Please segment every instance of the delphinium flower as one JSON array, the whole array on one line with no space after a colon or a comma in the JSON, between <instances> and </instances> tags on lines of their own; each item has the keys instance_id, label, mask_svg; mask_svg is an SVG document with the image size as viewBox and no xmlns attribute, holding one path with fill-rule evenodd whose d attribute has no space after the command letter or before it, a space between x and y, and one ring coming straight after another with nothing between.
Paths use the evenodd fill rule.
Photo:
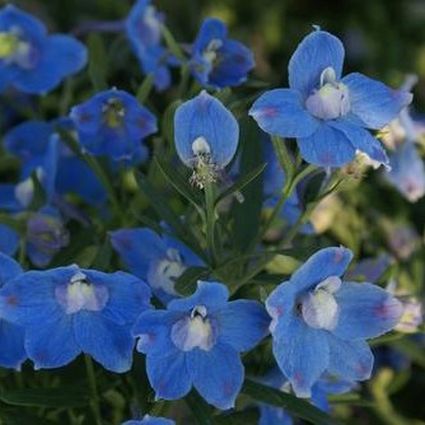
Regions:
<instances>
[{"instance_id":1,"label":"delphinium flower","mask_svg":"<svg viewBox=\"0 0 425 425\"><path fill-rule=\"evenodd\" d=\"M142 313L134 326L134 334L139 337L137 350L146 354L146 365L148 378L158 398L173 400L185 396L193 386L207 402L223 410L233 407L244 377L244 368L240 358L240 352L250 350L266 335L269 319L262 306L257 301L245 300L228 301L229 293L224 285L214 282L204 282L200 281L196 292L188 298L171 300L166 310L157 310Z\"/></svg>"},{"instance_id":2,"label":"delphinium flower","mask_svg":"<svg viewBox=\"0 0 425 425\"><path fill-rule=\"evenodd\" d=\"M121 259L130 272L148 283L157 297L163 302L167 302L178 295L175 289L175 285L176 281L188 267L195 266L203 266L204 262L184 244L178 240L165 234L160 235L148 228L135 228L133 229L121 229L111 232L111 241L112 245L119 255Z\"/></svg>"},{"instance_id":3,"label":"delphinium flower","mask_svg":"<svg viewBox=\"0 0 425 425\"><path fill-rule=\"evenodd\" d=\"M169 66L176 64L176 61L162 44L162 32L161 28L164 22L164 15L158 12L150 0L137 0L131 10L125 22L126 32L134 52L138 59L144 74L148 75L153 74L156 89L160 91L168 88L171 82L171 78Z\"/></svg>"},{"instance_id":4,"label":"delphinium flower","mask_svg":"<svg viewBox=\"0 0 425 425\"><path fill-rule=\"evenodd\" d=\"M200 84L207 87L209 86L218 88L241 85L247 78L247 74L254 68L255 64L252 51L240 42L228 38L226 25L220 20L215 18L206 18L203 23L200 30L191 48L191 57L189 64L191 71Z\"/></svg>"},{"instance_id":5,"label":"delphinium flower","mask_svg":"<svg viewBox=\"0 0 425 425\"><path fill-rule=\"evenodd\" d=\"M174 134L177 153L184 164L194 170L191 179L192 183L201 188L220 179L224 169L230 162L235 154L238 146L239 130L238 122L229 110L217 99L210 95L206 91L202 91L198 96L180 105L176 111L174 121Z\"/></svg>"},{"instance_id":6,"label":"delphinium flower","mask_svg":"<svg viewBox=\"0 0 425 425\"><path fill-rule=\"evenodd\" d=\"M347 249L340 247L322 249L316 253L291 276L290 280L279 285L270 295L266 301L266 308L273 320L270 328L273 339L273 353L281 370L288 379L296 395L300 397L310 397L313 386L324 372L349 381L359 381L369 379L373 364L373 356L366 340L380 335L392 329L399 321L402 311L401 303L384 289L370 283L343 282L341 278L352 258L352 253Z\"/></svg>"},{"instance_id":7,"label":"delphinium flower","mask_svg":"<svg viewBox=\"0 0 425 425\"><path fill-rule=\"evenodd\" d=\"M108 370L121 373L131 369L134 340L131 334L131 327L140 313L149 308L150 291L147 285L136 277L123 272L107 273L94 270L81 269L75 265L42 271L30 271L20 275L6 284L0 291L0 316L11 322L22 326L25 330L25 346L28 356L34 363L35 369L55 368L67 365L82 352L91 356Z\"/></svg>"},{"instance_id":8,"label":"delphinium flower","mask_svg":"<svg viewBox=\"0 0 425 425\"><path fill-rule=\"evenodd\" d=\"M147 154L146 147L142 145L143 139L157 131L156 117L147 109L139 104L135 97L124 91L115 89L111 89L96 94L85 102L72 108L70 116L74 123L78 134L79 141L83 149L93 155L103 155L115 160L129 160L145 158Z\"/></svg>"},{"instance_id":9,"label":"delphinium flower","mask_svg":"<svg viewBox=\"0 0 425 425\"><path fill-rule=\"evenodd\" d=\"M175 425L175 422L169 419L164 418L160 417L154 417L147 415L141 420L130 420L123 423L121 424L124 425Z\"/></svg>"},{"instance_id":10,"label":"delphinium flower","mask_svg":"<svg viewBox=\"0 0 425 425\"><path fill-rule=\"evenodd\" d=\"M255 102L249 113L264 131L275 136L296 138L301 155L307 162L326 167L339 167L353 160L357 152L362 152L374 161L387 165L388 159L383 148L367 129L377 130L382 128L398 115L401 110L412 101L412 94L402 90L394 90L381 83L358 73L353 73L341 78L344 55L344 47L339 39L325 31L315 30L302 41L291 58L288 69L290 89L277 89L266 92Z\"/></svg>"},{"instance_id":11,"label":"delphinium flower","mask_svg":"<svg viewBox=\"0 0 425 425\"><path fill-rule=\"evenodd\" d=\"M0 367L13 368L19 370L22 363L26 360L27 356L24 347L24 329L18 325L11 323L3 318L0 318L0 344L1 348L0 353ZM8 256L0 253L0 288L24 272L15 260Z\"/></svg>"},{"instance_id":12,"label":"delphinium flower","mask_svg":"<svg viewBox=\"0 0 425 425\"><path fill-rule=\"evenodd\" d=\"M62 132L74 136L76 132L73 122L68 118L60 118L48 122L31 120L18 125L7 132L4 141L6 150L20 159L21 163L21 178L25 179L35 170L40 167L43 169L47 157L52 154L51 150L56 149L56 155L52 159L55 169L54 178L52 183L55 195L67 195L72 193L77 194L90 204L101 205L106 199L106 192L97 177L88 165L69 149L62 137Z\"/></svg>"},{"instance_id":13,"label":"delphinium flower","mask_svg":"<svg viewBox=\"0 0 425 425\"><path fill-rule=\"evenodd\" d=\"M87 52L85 47L73 37L61 34L48 35L45 27L42 22L12 5L7 5L0 10L0 89L4 89L10 85L23 92L38 94L47 92L55 88L64 78L77 72L83 68L87 61Z\"/></svg>"},{"instance_id":14,"label":"delphinium flower","mask_svg":"<svg viewBox=\"0 0 425 425\"><path fill-rule=\"evenodd\" d=\"M9 226L4 224L0 224L0 253L8 255L14 255L19 247L19 236L17 232ZM1 210L1 203L0 208Z\"/></svg>"},{"instance_id":15,"label":"delphinium flower","mask_svg":"<svg viewBox=\"0 0 425 425\"><path fill-rule=\"evenodd\" d=\"M351 381L342 380L330 375L324 374L312 388L312 393L311 400L312 404L324 411L329 412L330 408L327 398L329 394L343 394L353 389L356 384ZM293 425L294 421L290 414L282 408L265 404L260 404L260 414L259 425ZM261 379L262 382L272 387L288 393L291 391L291 385L287 379L278 368L274 368Z\"/></svg>"}]
</instances>

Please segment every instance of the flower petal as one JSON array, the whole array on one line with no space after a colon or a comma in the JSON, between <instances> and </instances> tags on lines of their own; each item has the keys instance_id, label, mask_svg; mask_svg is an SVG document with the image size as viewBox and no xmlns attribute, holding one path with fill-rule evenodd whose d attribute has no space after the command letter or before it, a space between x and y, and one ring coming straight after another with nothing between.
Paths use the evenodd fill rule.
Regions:
<instances>
[{"instance_id":1,"label":"flower petal","mask_svg":"<svg viewBox=\"0 0 425 425\"><path fill-rule=\"evenodd\" d=\"M319 86L321 73L328 67L332 67L335 72L337 81L340 78L342 70L344 58L344 48L340 40L336 37L325 31L314 31L303 39L292 56L290 60L288 68L289 78L289 85L291 89L298 90L305 98L312 93L313 89Z\"/></svg>"},{"instance_id":2,"label":"flower petal","mask_svg":"<svg viewBox=\"0 0 425 425\"><path fill-rule=\"evenodd\" d=\"M9 256L4 254L0 253L0 287L10 280L23 273L23 270L19 263ZM1 225L0 226L0 238L2 238Z\"/></svg>"},{"instance_id":3,"label":"flower petal","mask_svg":"<svg viewBox=\"0 0 425 425\"><path fill-rule=\"evenodd\" d=\"M288 89L275 89L264 93L254 103L249 112L263 131L272 135L276 135L282 137L309 137L320 127L320 121L312 116L304 107L302 96L294 90Z\"/></svg>"},{"instance_id":4,"label":"flower petal","mask_svg":"<svg viewBox=\"0 0 425 425\"><path fill-rule=\"evenodd\" d=\"M365 341L345 341L333 336L328 337L330 352L330 359L327 371L336 376L349 380L359 381L369 379L372 371L374 358L372 353L368 345Z\"/></svg>"},{"instance_id":5,"label":"flower petal","mask_svg":"<svg viewBox=\"0 0 425 425\"><path fill-rule=\"evenodd\" d=\"M270 319L261 304L257 302L248 300L238 300L227 303L227 306L215 312L214 317L218 320L218 324L220 331L219 340L231 346L238 352L250 350L264 338L267 333L268 327L270 323Z\"/></svg>"},{"instance_id":6,"label":"flower petal","mask_svg":"<svg viewBox=\"0 0 425 425\"><path fill-rule=\"evenodd\" d=\"M339 318L338 323L333 333L339 337L346 340L371 338L376 337L385 333L392 329L398 322L402 313L402 304L388 292L378 286L368 283L364 283L344 282L340 290L334 294L336 300L339 306Z\"/></svg>"},{"instance_id":7,"label":"flower petal","mask_svg":"<svg viewBox=\"0 0 425 425\"><path fill-rule=\"evenodd\" d=\"M354 148L366 154L371 159L383 165L389 165L389 160L384 149L377 139L371 135L368 131L345 120L331 121L330 125L343 133L350 141Z\"/></svg>"},{"instance_id":8,"label":"flower petal","mask_svg":"<svg viewBox=\"0 0 425 425\"><path fill-rule=\"evenodd\" d=\"M17 325L11 324L4 320L0 320L0 342L1 346L0 355L0 367L13 368L19 370L22 363L26 360L27 356L24 346L24 329Z\"/></svg>"},{"instance_id":9,"label":"flower petal","mask_svg":"<svg viewBox=\"0 0 425 425\"><path fill-rule=\"evenodd\" d=\"M356 117L360 119L365 127L373 129L381 129L398 115L402 109L411 103L413 97L411 93L401 90L395 90L380 82L367 77L359 73L350 73L341 80L348 87L351 104L351 111Z\"/></svg>"},{"instance_id":10,"label":"flower petal","mask_svg":"<svg viewBox=\"0 0 425 425\"><path fill-rule=\"evenodd\" d=\"M237 149L239 136L239 129L237 121L231 112L225 108L223 104L217 99L210 95L206 91L202 91L198 96L182 104L176 111L174 119L175 139L177 152L180 158L187 166L192 167L194 154L192 147L193 142L198 138L203 137L208 144L210 148L212 160L214 164L220 167L225 167L232 159Z\"/></svg>"},{"instance_id":11,"label":"flower petal","mask_svg":"<svg viewBox=\"0 0 425 425\"><path fill-rule=\"evenodd\" d=\"M338 131L326 123L324 123L309 137L296 139L303 159L312 164L325 167L341 167L354 159L356 151L349 139L342 132Z\"/></svg>"},{"instance_id":12,"label":"flower petal","mask_svg":"<svg viewBox=\"0 0 425 425\"><path fill-rule=\"evenodd\" d=\"M331 276L341 276L346 270L352 259L353 255L349 249L342 247L329 247L321 250L312 255L302 266L293 273L290 282L296 285L299 291L311 288Z\"/></svg>"},{"instance_id":13,"label":"flower petal","mask_svg":"<svg viewBox=\"0 0 425 425\"><path fill-rule=\"evenodd\" d=\"M192 382L189 373L187 369L185 353L175 349L173 351L165 353L163 356L155 355L148 355L146 358L146 369L149 381L156 394L156 398L162 398L168 400L180 399L186 395L191 390Z\"/></svg>"},{"instance_id":14,"label":"flower petal","mask_svg":"<svg viewBox=\"0 0 425 425\"><path fill-rule=\"evenodd\" d=\"M233 348L226 344L218 343L209 351L195 349L187 353L187 367L192 378L193 384L202 397L209 403L220 409L225 410L234 407L235 401L242 385L244 374L244 368L241 361L240 356Z\"/></svg>"},{"instance_id":15,"label":"flower petal","mask_svg":"<svg viewBox=\"0 0 425 425\"><path fill-rule=\"evenodd\" d=\"M11 256L15 254L18 249L19 245L19 234L12 228L4 224L0 224L0 253L6 254ZM0 273L0 283L2 282L1 275L1 270Z\"/></svg>"}]
</instances>

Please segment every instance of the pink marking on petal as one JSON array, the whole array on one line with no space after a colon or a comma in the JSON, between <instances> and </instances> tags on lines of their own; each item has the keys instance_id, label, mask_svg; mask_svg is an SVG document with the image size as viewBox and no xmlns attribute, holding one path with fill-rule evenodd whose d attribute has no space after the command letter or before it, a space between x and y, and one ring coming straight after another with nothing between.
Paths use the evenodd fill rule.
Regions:
<instances>
[{"instance_id":1,"label":"pink marking on petal","mask_svg":"<svg viewBox=\"0 0 425 425\"><path fill-rule=\"evenodd\" d=\"M302 384L304 382L304 378L301 372L298 371L294 373L293 378L293 379L297 386Z\"/></svg>"},{"instance_id":2,"label":"pink marking on petal","mask_svg":"<svg viewBox=\"0 0 425 425\"><path fill-rule=\"evenodd\" d=\"M278 111L277 108L273 107L265 107L267 108L263 108L260 112L260 115L265 117L272 118L276 117L278 115Z\"/></svg>"},{"instance_id":3,"label":"pink marking on petal","mask_svg":"<svg viewBox=\"0 0 425 425\"><path fill-rule=\"evenodd\" d=\"M335 251L334 260L335 263L338 263L342 261L344 257L344 251L346 251L342 248L340 248Z\"/></svg>"},{"instance_id":4,"label":"pink marking on petal","mask_svg":"<svg viewBox=\"0 0 425 425\"><path fill-rule=\"evenodd\" d=\"M6 298L6 303L11 306L17 306L19 304L18 299L15 295L11 295Z\"/></svg>"}]
</instances>

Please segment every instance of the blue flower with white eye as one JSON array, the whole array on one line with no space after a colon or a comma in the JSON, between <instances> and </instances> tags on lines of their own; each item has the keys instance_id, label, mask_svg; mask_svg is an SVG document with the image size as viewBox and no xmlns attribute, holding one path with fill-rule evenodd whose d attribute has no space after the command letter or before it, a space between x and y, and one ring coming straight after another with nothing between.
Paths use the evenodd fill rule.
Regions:
<instances>
[{"instance_id":1,"label":"blue flower with white eye","mask_svg":"<svg viewBox=\"0 0 425 425\"><path fill-rule=\"evenodd\" d=\"M25 329L25 348L36 369L55 368L68 364L82 352L88 354L108 370L120 373L129 370L131 366L134 342L130 329L141 312L149 308L150 290L146 284L134 276L121 272L117 272L109 274L94 270L81 269L75 265L43 271L30 271L18 276L6 284L0 291L0 315L10 322L18 324Z\"/></svg>"},{"instance_id":2,"label":"blue flower with white eye","mask_svg":"<svg viewBox=\"0 0 425 425\"><path fill-rule=\"evenodd\" d=\"M177 108L174 119L174 134L177 153L184 164L193 169L192 182L201 188L217 180L225 166L229 164L236 152L238 146L239 132L238 122L230 111L226 109L220 101L203 90L198 96L184 103Z\"/></svg>"},{"instance_id":3,"label":"blue flower with white eye","mask_svg":"<svg viewBox=\"0 0 425 425\"><path fill-rule=\"evenodd\" d=\"M201 28L191 49L191 57L189 65L194 77L198 80L201 85L219 88L230 86L236 86L242 84L247 78L247 74L254 68L255 64L252 51L240 42L227 38L227 29L225 24L221 20L214 18L206 18L202 24Z\"/></svg>"},{"instance_id":4,"label":"blue flower with white eye","mask_svg":"<svg viewBox=\"0 0 425 425\"><path fill-rule=\"evenodd\" d=\"M395 151L390 156L390 162L391 170L385 173L386 180L399 190L400 193L410 202L416 202L425 195L425 163L419 155L413 142L406 142L397 147Z\"/></svg>"},{"instance_id":5,"label":"blue flower with white eye","mask_svg":"<svg viewBox=\"0 0 425 425\"><path fill-rule=\"evenodd\" d=\"M240 358L240 352L252 349L266 334L270 322L262 305L255 301L247 300L228 301L229 293L224 285L218 283L200 281L196 292L188 298L174 300L169 303L166 310L147 311L141 314L134 327L133 332L138 338L137 350L146 354L147 375L157 397L169 400L179 399L187 394L193 386L206 401L220 409L228 409L234 406L235 400L241 388L244 375L244 368Z\"/></svg>"},{"instance_id":6,"label":"blue flower with white eye","mask_svg":"<svg viewBox=\"0 0 425 425\"><path fill-rule=\"evenodd\" d=\"M392 329L398 322L402 313L402 304L384 289L370 283L343 282L341 278L352 258L352 252L342 247L322 249L316 253L292 275L290 280L279 285L270 295L266 301L266 308L273 320L270 329L273 340L273 353L282 372L287 376L296 395L300 397L310 397L313 386L324 372L353 382L369 379L373 364L373 356L366 340L380 335Z\"/></svg>"},{"instance_id":7,"label":"blue flower with white eye","mask_svg":"<svg viewBox=\"0 0 425 425\"><path fill-rule=\"evenodd\" d=\"M26 93L39 94L45 93L55 88L65 78L80 71L85 65L87 61L87 52L85 46L72 37L60 34L48 35L44 24L32 16L11 5L7 5L0 10L0 89L4 90L7 86L12 85L18 90Z\"/></svg>"},{"instance_id":8,"label":"blue flower with white eye","mask_svg":"<svg viewBox=\"0 0 425 425\"><path fill-rule=\"evenodd\" d=\"M164 21L164 15L156 10L155 6L152 5L150 0L138 0L131 10L125 22L126 32L134 52L140 63L141 67L145 75L152 74L154 77L155 88L160 91L168 88L171 82L171 78L169 66L177 64L175 60L163 45L161 27Z\"/></svg>"},{"instance_id":9,"label":"blue flower with white eye","mask_svg":"<svg viewBox=\"0 0 425 425\"><path fill-rule=\"evenodd\" d=\"M152 289L154 294L162 301L166 303L178 295L175 289L175 285L176 281L188 267L199 266L205 265L203 261L186 246L180 241L165 234L161 236L152 230L147 228L135 228L133 229L121 229L111 233L111 242L113 247L119 254L123 262L130 272L148 283Z\"/></svg>"},{"instance_id":10,"label":"blue flower with white eye","mask_svg":"<svg viewBox=\"0 0 425 425\"><path fill-rule=\"evenodd\" d=\"M411 102L412 94L402 90L394 90L381 83L358 73L353 73L341 78L344 55L344 49L340 39L324 31L317 30L305 37L296 50L289 63L289 89L277 89L266 92L255 102L249 113L264 131L275 136L296 138L301 155L307 162L326 167L339 167L353 160L357 152L362 152L378 163L388 165L388 159L383 148L367 129L380 129L397 116L401 109Z\"/></svg>"},{"instance_id":11,"label":"blue flower with white eye","mask_svg":"<svg viewBox=\"0 0 425 425\"><path fill-rule=\"evenodd\" d=\"M175 422L172 420L160 417L154 417L147 415L141 420L132 420L124 422L122 425L175 425Z\"/></svg>"},{"instance_id":12,"label":"blue flower with white eye","mask_svg":"<svg viewBox=\"0 0 425 425\"><path fill-rule=\"evenodd\" d=\"M27 356L24 347L24 329L17 325L11 323L0 316L0 344L1 348L0 353L0 367L13 368L19 370L22 363L26 360ZM0 288L15 278L23 273L23 271L19 264L13 259L6 255L0 253Z\"/></svg>"},{"instance_id":13,"label":"blue flower with white eye","mask_svg":"<svg viewBox=\"0 0 425 425\"><path fill-rule=\"evenodd\" d=\"M104 155L114 160L131 160L136 157L146 157L146 147L141 144L144 139L157 131L157 124L155 116L147 109L139 104L135 97L122 90L113 89L98 93L85 102L72 108L70 115L78 133L79 141L84 150L93 155Z\"/></svg>"},{"instance_id":14,"label":"blue flower with white eye","mask_svg":"<svg viewBox=\"0 0 425 425\"><path fill-rule=\"evenodd\" d=\"M122 423L122 425L175 425L175 422L172 420L160 417L154 417L147 415L141 420L132 420Z\"/></svg>"},{"instance_id":15,"label":"blue flower with white eye","mask_svg":"<svg viewBox=\"0 0 425 425\"><path fill-rule=\"evenodd\" d=\"M336 377L330 375L324 374L316 384L312 388L312 393L311 400L312 404L324 411L329 412L330 408L329 404L327 400L327 395L332 394L343 394L353 389L357 385L351 381L342 380ZM259 425L293 425L294 422L291 416L282 408L277 407L265 404L260 404L260 416ZM290 392L291 388L290 383L278 368L273 368L262 380L262 382L284 392Z\"/></svg>"},{"instance_id":16,"label":"blue flower with white eye","mask_svg":"<svg viewBox=\"0 0 425 425\"><path fill-rule=\"evenodd\" d=\"M62 139L59 131L70 133L75 133L75 128L70 118L61 118L48 122L30 120L16 126L5 135L5 146L6 150L20 159L22 165L21 178L26 179L36 170L40 167L45 169L46 159L50 156L50 166L55 168L55 172L50 172L52 189L55 194L64 195L71 193L75 193L79 195L87 202L98 205L102 204L106 199L106 192L97 177L88 165L70 150Z\"/></svg>"}]
</instances>

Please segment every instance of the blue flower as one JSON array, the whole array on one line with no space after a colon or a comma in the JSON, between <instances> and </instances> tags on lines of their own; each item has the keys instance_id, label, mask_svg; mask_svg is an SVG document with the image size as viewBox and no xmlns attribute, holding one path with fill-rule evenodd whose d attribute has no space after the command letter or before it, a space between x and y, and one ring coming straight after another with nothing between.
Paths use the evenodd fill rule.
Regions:
<instances>
[{"instance_id":1,"label":"blue flower","mask_svg":"<svg viewBox=\"0 0 425 425\"><path fill-rule=\"evenodd\" d=\"M48 35L45 27L42 22L12 5L8 5L0 10L0 89L4 90L9 84L22 92L38 94L45 93L55 88L66 77L76 73L84 67L87 61L87 50L82 44L72 37L60 34Z\"/></svg>"},{"instance_id":2,"label":"blue flower","mask_svg":"<svg viewBox=\"0 0 425 425\"><path fill-rule=\"evenodd\" d=\"M79 194L88 203L100 205L107 199L105 190L96 176L89 166L69 149L59 134L59 130L70 133L75 132L75 128L71 120L67 118L62 118L47 122L31 120L16 126L5 135L5 147L7 151L19 158L22 164L21 179L27 179L34 170L46 168L46 164L50 164L50 171L44 174L50 175L51 195L57 194L64 195L71 193Z\"/></svg>"},{"instance_id":3,"label":"blue flower","mask_svg":"<svg viewBox=\"0 0 425 425\"><path fill-rule=\"evenodd\" d=\"M141 314L134 328L134 334L140 338L137 347L139 351L146 354L146 364L148 377L157 397L172 400L185 396L193 386L207 402L221 409L228 409L233 407L243 381L244 369L239 352L252 349L266 334L269 321L262 306L257 301L241 300L228 302L228 291L224 285L214 282L198 282L198 290L189 298L172 300L165 310L148 311Z\"/></svg>"},{"instance_id":4,"label":"blue flower","mask_svg":"<svg viewBox=\"0 0 425 425\"><path fill-rule=\"evenodd\" d=\"M380 129L398 115L401 109L411 102L413 96L405 91L394 90L381 83L358 73L353 73L341 78L344 55L344 48L339 39L326 32L317 30L308 35L298 46L289 63L289 89L277 89L266 92L255 102L249 113L263 130L272 135L296 138L301 155L307 162L326 167L339 167L353 160L358 151L364 153L374 161L387 165L389 160L379 142L366 129Z\"/></svg>"},{"instance_id":5,"label":"blue flower","mask_svg":"<svg viewBox=\"0 0 425 425\"><path fill-rule=\"evenodd\" d=\"M152 5L150 0L137 0L130 12L125 23L127 35L134 52L140 63L141 68L146 75L151 74L154 76L154 81L156 89L160 91L168 88L171 82L171 76L168 66L177 63L174 59L162 44L162 33L161 28L164 21L164 17L162 13L158 13L155 7Z\"/></svg>"},{"instance_id":6,"label":"blue flower","mask_svg":"<svg viewBox=\"0 0 425 425\"><path fill-rule=\"evenodd\" d=\"M150 291L147 285L134 276L121 272L109 274L93 270L80 269L75 265L43 271L30 271L20 275L6 284L0 291L0 315L10 322L20 325L25 328L25 346L28 356L34 363L35 369L60 367L69 363L82 352L89 354L107 369L116 372L125 372L131 368L134 341L130 329L139 314L149 308Z\"/></svg>"},{"instance_id":7,"label":"blue flower","mask_svg":"<svg viewBox=\"0 0 425 425\"><path fill-rule=\"evenodd\" d=\"M398 189L403 196L410 202L416 202L425 195L425 165L422 159L419 155L413 142L406 142L396 148L395 152L390 155L390 162L391 170L386 172L385 176L388 182Z\"/></svg>"},{"instance_id":8,"label":"blue flower","mask_svg":"<svg viewBox=\"0 0 425 425\"><path fill-rule=\"evenodd\" d=\"M227 38L227 29L224 23L218 19L214 18L206 18L203 23L200 30L191 49L191 58L189 62L190 69L195 77L201 85L219 88L230 86L236 86L241 84L247 79L247 75L255 66L254 58L251 50L241 43L237 41Z\"/></svg>"},{"instance_id":9,"label":"blue flower","mask_svg":"<svg viewBox=\"0 0 425 425\"><path fill-rule=\"evenodd\" d=\"M93 155L104 155L116 160L130 160L136 157L146 157L146 147L141 144L142 140L157 131L156 117L144 107L140 105L135 97L122 90L113 89L98 93L85 102L72 108L70 116L74 123L78 133L80 143L84 150Z\"/></svg>"},{"instance_id":10,"label":"blue flower","mask_svg":"<svg viewBox=\"0 0 425 425\"><path fill-rule=\"evenodd\" d=\"M177 108L174 119L174 134L177 153L184 164L194 170L191 181L201 188L217 180L225 166L229 164L236 152L238 146L239 128L237 121L230 111L217 99L209 95L206 91L202 91L198 96L184 103Z\"/></svg>"},{"instance_id":11,"label":"blue flower","mask_svg":"<svg viewBox=\"0 0 425 425\"><path fill-rule=\"evenodd\" d=\"M137 228L133 229L121 229L111 233L111 242L113 247L119 254L123 262L130 272L148 283L157 297L165 303L178 295L174 287L176 281L188 267L195 266L203 266L204 262L180 241L165 234L161 236L156 233L152 230L147 228Z\"/></svg>"},{"instance_id":12,"label":"blue flower","mask_svg":"<svg viewBox=\"0 0 425 425\"><path fill-rule=\"evenodd\" d=\"M26 360L27 356L24 347L24 329L17 325L11 323L3 318L0 318L0 344L1 348L0 353L0 367L13 368L19 370L22 363ZM15 278L23 273L22 269L16 261L9 257L0 253L0 288Z\"/></svg>"},{"instance_id":13,"label":"blue flower","mask_svg":"<svg viewBox=\"0 0 425 425\"><path fill-rule=\"evenodd\" d=\"M169 419L158 417L154 417L147 415L141 420L132 420L124 422L122 425L175 425L175 422Z\"/></svg>"},{"instance_id":14,"label":"blue flower","mask_svg":"<svg viewBox=\"0 0 425 425\"><path fill-rule=\"evenodd\" d=\"M15 254L19 246L19 236L17 232L13 229L7 225L0 223L0 253L12 256ZM0 207L1 209L1 204Z\"/></svg>"},{"instance_id":15,"label":"blue flower","mask_svg":"<svg viewBox=\"0 0 425 425\"><path fill-rule=\"evenodd\" d=\"M273 320L270 329L272 334L274 355L280 368L290 382L295 393L300 397L310 397L312 387L324 372L351 381L365 380L370 377L373 364L373 356L365 340L382 334L390 330L398 323L402 310L402 304L385 290L370 283L341 282L341 278L352 258L352 252L342 247L322 249L315 254L293 274L290 280L279 285L266 300L266 308Z\"/></svg>"}]
</instances>

